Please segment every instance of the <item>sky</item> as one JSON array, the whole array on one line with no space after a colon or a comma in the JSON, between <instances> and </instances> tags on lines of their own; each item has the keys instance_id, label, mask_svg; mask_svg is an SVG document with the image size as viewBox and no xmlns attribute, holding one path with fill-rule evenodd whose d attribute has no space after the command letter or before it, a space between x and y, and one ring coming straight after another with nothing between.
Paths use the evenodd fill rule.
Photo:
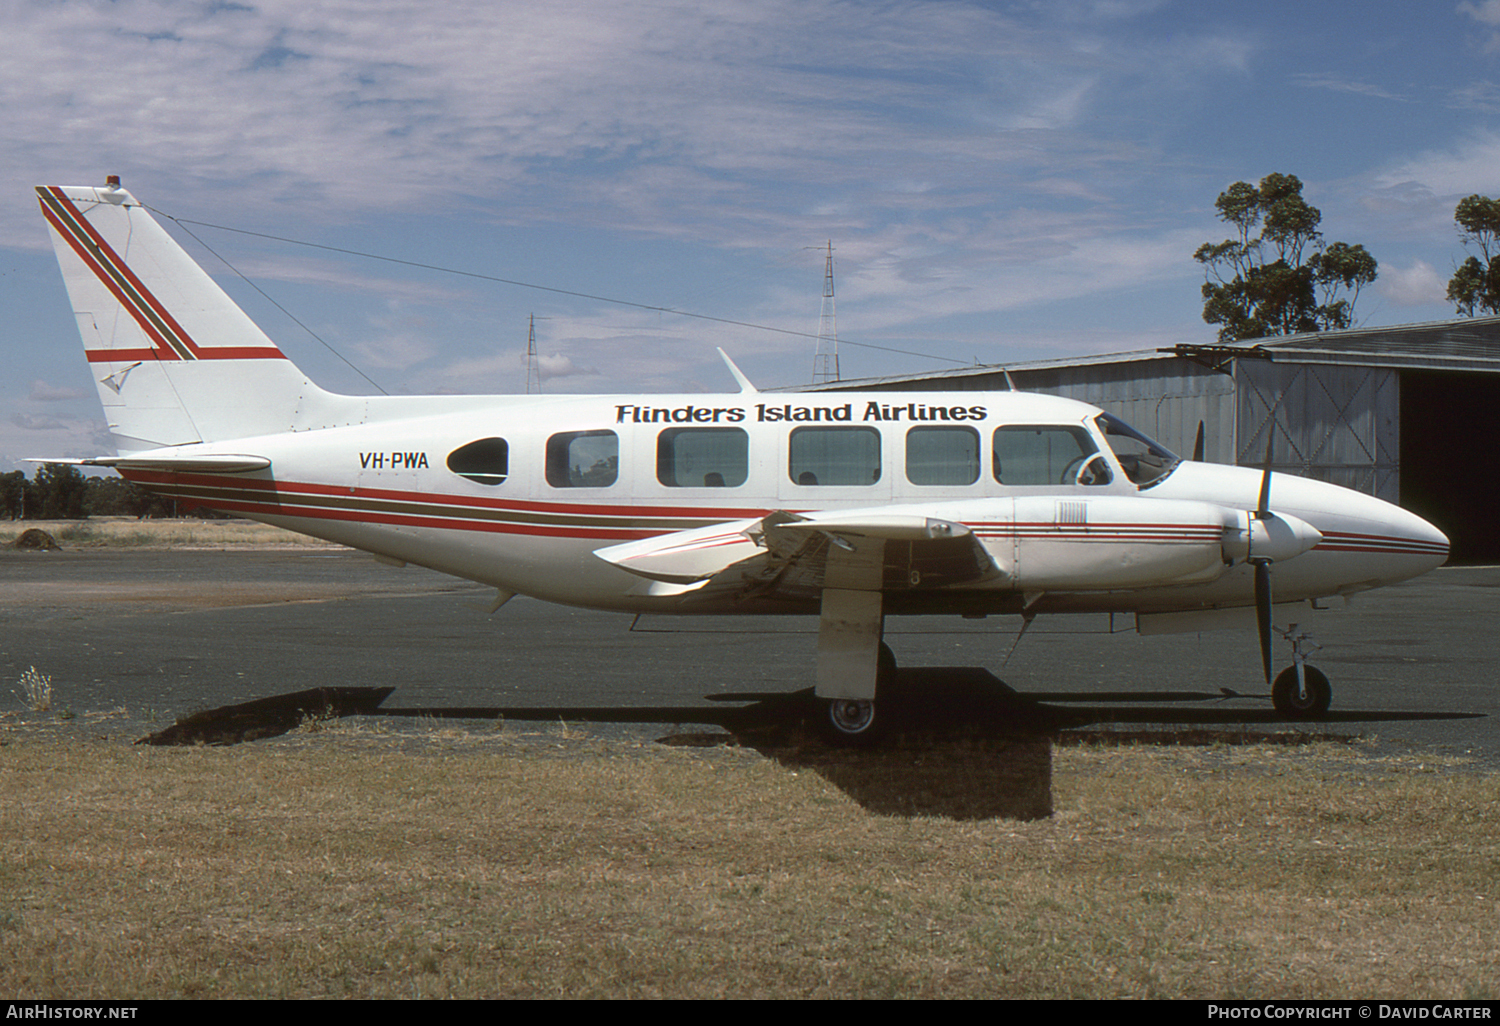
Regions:
<instances>
[{"instance_id":1,"label":"sky","mask_svg":"<svg viewBox=\"0 0 1500 1026\"><path fill-rule=\"evenodd\" d=\"M0 472L31 456L89 456L111 451L33 186L98 184L117 173L295 361L325 388L354 393L524 393L528 323L534 318L542 392L621 393L735 391L715 348L721 346L762 389L812 381L828 244L834 248L840 372L846 379L1139 350L1215 339L1201 315L1199 245L1228 237L1213 202L1231 183L1280 172L1299 176L1327 240L1363 244L1379 261L1379 279L1358 298L1355 322L1375 326L1451 318L1445 282L1466 255L1452 220L1455 203L1469 194L1500 195L1500 0L1236 3L1156 0L584 0L0 0Z\"/></svg>"}]
</instances>

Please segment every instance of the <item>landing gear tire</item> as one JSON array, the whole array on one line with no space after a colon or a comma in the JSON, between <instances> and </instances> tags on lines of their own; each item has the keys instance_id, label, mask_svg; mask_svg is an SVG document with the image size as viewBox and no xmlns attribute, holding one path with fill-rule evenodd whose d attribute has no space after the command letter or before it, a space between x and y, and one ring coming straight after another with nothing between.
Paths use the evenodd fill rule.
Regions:
<instances>
[{"instance_id":1,"label":"landing gear tire","mask_svg":"<svg viewBox=\"0 0 1500 1026\"><path fill-rule=\"evenodd\" d=\"M826 724L830 740L840 744L857 745L873 744L880 734L875 702L870 700L850 699L832 699L827 704Z\"/></svg>"},{"instance_id":2,"label":"landing gear tire","mask_svg":"<svg viewBox=\"0 0 1500 1026\"><path fill-rule=\"evenodd\" d=\"M1305 695L1299 695L1296 666L1288 667L1277 676L1272 686L1272 700L1276 711L1286 718L1294 720L1313 719L1320 717L1327 712L1331 704L1331 686L1329 680L1320 670L1304 664Z\"/></svg>"},{"instance_id":3,"label":"landing gear tire","mask_svg":"<svg viewBox=\"0 0 1500 1026\"><path fill-rule=\"evenodd\" d=\"M830 742L842 745L869 746L878 743L887 734L889 702L880 707L875 700L838 698L827 701L823 720L824 734ZM883 691L889 697L891 683L898 668L893 651L883 641L879 647L876 684L877 696Z\"/></svg>"}]
</instances>

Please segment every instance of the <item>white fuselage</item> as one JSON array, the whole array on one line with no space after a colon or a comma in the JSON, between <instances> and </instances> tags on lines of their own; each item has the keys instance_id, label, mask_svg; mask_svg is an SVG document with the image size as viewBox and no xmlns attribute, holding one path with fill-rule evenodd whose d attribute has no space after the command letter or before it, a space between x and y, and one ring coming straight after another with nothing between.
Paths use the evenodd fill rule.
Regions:
<instances>
[{"instance_id":1,"label":"white fuselage","mask_svg":"<svg viewBox=\"0 0 1500 1026\"><path fill-rule=\"evenodd\" d=\"M986 581L889 597L888 612L1172 611L1249 605L1254 600L1251 568L1219 554L1227 513L1256 509L1260 470L1158 459L1146 469L1106 431L1098 409L1072 400L1020 393L745 393L731 395L370 398L355 423L180 447L178 454L251 454L271 460L268 469L241 474L127 470L125 475L160 492L518 593L562 603L616 610L716 612L816 612L816 604L686 594L660 585L594 554L622 543L764 517L777 510L813 516L830 511L888 510L964 524L1005 573ZM1275 565L1277 603L1346 594L1410 578L1444 562L1448 541L1429 523L1388 503L1336 486L1278 473L1273 476L1270 508L1314 528L1316 544ZM715 544L746 544L733 536Z\"/></svg>"}]
</instances>

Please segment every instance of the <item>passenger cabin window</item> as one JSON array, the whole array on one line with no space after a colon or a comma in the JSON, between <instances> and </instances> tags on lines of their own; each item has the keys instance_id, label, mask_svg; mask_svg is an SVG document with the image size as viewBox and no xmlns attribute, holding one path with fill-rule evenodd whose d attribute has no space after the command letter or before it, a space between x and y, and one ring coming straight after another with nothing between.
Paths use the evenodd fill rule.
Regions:
<instances>
[{"instance_id":1,"label":"passenger cabin window","mask_svg":"<svg viewBox=\"0 0 1500 1026\"><path fill-rule=\"evenodd\" d=\"M595 488L612 486L618 478L619 460L618 438L615 432L608 430L562 433L551 436L547 442L545 476L548 484L555 488Z\"/></svg>"},{"instance_id":2,"label":"passenger cabin window","mask_svg":"<svg viewBox=\"0 0 1500 1026\"><path fill-rule=\"evenodd\" d=\"M662 431L658 437L657 466L658 480L667 487L737 487L744 484L748 476L748 434L740 428L673 428Z\"/></svg>"},{"instance_id":3,"label":"passenger cabin window","mask_svg":"<svg viewBox=\"0 0 1500 1026\"><path fill-rule=\"evenodd\" d=\"M910 429L907 433L905 458L907 479L913 484L924 486L961 486L973 484L978 480L980 470L979 433L970 427L924 426Z\"/></svg>"},{"instance_id":4,"label":"passenger cabin window","mask_svg":"<svg viewBox=\"0 0 1500 1026\"><path fill-rule=\"evenodd\" d=\"M498 485L508 477L508 444L504 439L492 437L474 441L460 447L449 453L446 462L448 469L458 475L484 485Z\"/></svg>"},{"instance_id":5,"label":"passenger cabin window","mask_svg":"<svg viewBox=\"0 0 1500 1026\"><path fill-rule=\"evenodd\" d=\"M1112 414L1105 413L1096 418L1096 423L1129 479L1138 486L1144 488L1152 486L1167 476L1183 460L1179 457Z\"/></svg>"},{"instance_id":6,"label":"passenger cabin window","mask_svg":"<svg viewBox=\"0 0 1500 1026\"><path fill-rule=\"evenodd\" d=\"M789 477L796 484L810 486L865 486L879 482L881 475L880 435L876 429L865 427L802 427L794 430L790 435L789 450Z\"/></svg>"},{"instance_id":7,"label":"passenger cabin window","mask_svg":"<svg viewBox=\"0 0 1500 1026\"><path fill-rule=\"evenodd\" d=\"M1112 471L1087 430L1080 425L1045 425L1041 426L1008 426L997 429L993 436L993 474L998 482L1011 486L1067 485L1106 485L1113 479Z\"/></svg>"}]
</instances>

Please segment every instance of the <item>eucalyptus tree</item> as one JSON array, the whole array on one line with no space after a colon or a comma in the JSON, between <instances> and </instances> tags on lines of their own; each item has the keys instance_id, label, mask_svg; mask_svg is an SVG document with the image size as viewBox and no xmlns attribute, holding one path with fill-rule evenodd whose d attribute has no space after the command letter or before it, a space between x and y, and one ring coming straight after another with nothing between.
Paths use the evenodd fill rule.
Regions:
<instances>
[{"instance_id":1,"label":"eucalyptus tree","mask_svg":"<svg viewBox=\"0 0 1500 1026\"><path fill-rule=\"evenodd\" d=\"M1234 238L1201 246L1193 256L1205 269L1203 319L1208 323L1221 325L1219 339L1225 341L1344 328L1352 325L1354 304L1361 289L1376 279L1378 262L1361 246L1338 242L1326 245L1319 229L1322 213L1302 198L1302 182L1294 175L1271 173L1257 185L1238 181L1220 194L1215 205L1221 220L1235 228Z\"/></svg>"},{"instance_id":2,"label":"eucalyptus tree","mask_svg":"<svg viewBox=\"0 0 1500 1026\"><path fill-rule=\"evenodd\" d=\"M1456 270L1448 285L1447 298L1455 303L1458 314L1471 317L1479 313L1500 314L1500 200L1474 194L1460 201L1455 210L1454 219L1465 247L1474 246L1480 256L1471 255Z\"/></svg>"}]
</instances>

